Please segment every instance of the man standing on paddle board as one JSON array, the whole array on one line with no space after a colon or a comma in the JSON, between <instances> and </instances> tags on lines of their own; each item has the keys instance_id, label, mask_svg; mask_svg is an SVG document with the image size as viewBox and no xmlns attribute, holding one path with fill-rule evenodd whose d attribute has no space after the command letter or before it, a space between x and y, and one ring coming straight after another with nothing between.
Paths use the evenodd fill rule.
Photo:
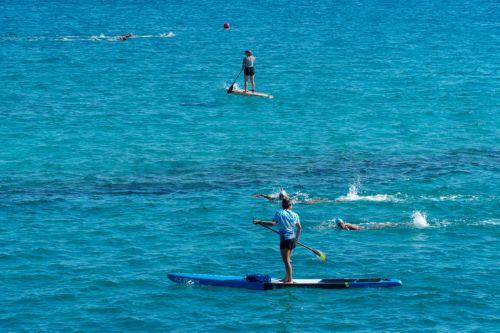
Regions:
<instances>
[{"instance_id":1,"label":"man standing on paddle board","mask_svg":"<svg viewBox=\"0 0 500 333\"><path fill-rule=\"evenodd\" d=\"M290 199L286 198L282 200L282 209L277 211L272 221L253 220L253 224L260 224L266 226L274 226L278 225L280 238L280 249L281 255L286 271L286 275L282 282L287 283L293 283L292 273L291 256L292 251L295 247L299 239L301 232L301 227L299 215L292 211L292 203ZM297 229L295 233L295 228Z\"/></svg>"},{"instance_id":2,"label":"man standing on paddle board","mask_svg":"<svg viewBox=\"0 0 500 333\"><path fill-rule=\"evenodd\" d=\"M252 86L252 92L255 92L255 86L254 77L255 73L254 66L255 58L251 50L246 50L245 52L245 56L242 63L242 68L244 72L244 90L246 94L248 90L248 84L247 82L249 78Z\"/></svg>"}]
</instances>

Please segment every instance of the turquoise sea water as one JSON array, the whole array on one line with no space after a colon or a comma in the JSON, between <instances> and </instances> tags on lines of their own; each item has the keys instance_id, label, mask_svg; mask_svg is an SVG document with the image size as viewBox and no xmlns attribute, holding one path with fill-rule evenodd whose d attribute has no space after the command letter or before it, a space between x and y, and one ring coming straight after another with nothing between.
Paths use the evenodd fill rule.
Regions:
<instances>
[{"instance_id":1,"label":"turquoise sea water","mask_svg":"<svg viewBox=\"0 0 500 333\"><path fill-rule=\"evenodd\" d=\"M5 1L0 2L0 329L5 332L30 331L217 331L322 332L329 331L500 332L499 269L500 178L499 99L499 7L497 1L326 1L179 2L175 1ZM401 288L361 290L284 290L267 292L175 285L166 280L166 272L213 273L235 275L258 272L280 277L283 273L275 235L251 223L252 217L271 218L279 204L251 197L255 192L274 193L282 186L298 200L327 199L316 205L295 204L304 228L303 242L327 252L330 262L321 265L309 252L297 248L293 257L296 278L387 276L404 280ZM275 95L273 100L226 95L224 88L239 72L243 50L250 48L255 52L257 89ZM388 228L353 232L335 230L332 220L337 216L365 227L381 223ZM138 37L121 43L114 36L132 31ZM231 31L222 30L223 22L231 23Z\"/></svg>"}]
</instances>

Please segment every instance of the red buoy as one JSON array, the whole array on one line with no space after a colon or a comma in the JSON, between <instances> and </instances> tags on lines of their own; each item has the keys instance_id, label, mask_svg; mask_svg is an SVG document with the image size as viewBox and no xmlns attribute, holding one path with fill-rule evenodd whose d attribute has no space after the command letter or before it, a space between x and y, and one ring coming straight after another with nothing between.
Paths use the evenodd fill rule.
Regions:
<instances>
[{"instance_id":1,"label":"red buoy","mask_svg":"<svg viewBox=\"0 0 500 333\"><path fill-rule=\"evenodd\" d=\"M224 22L223 28L227 30L228 29L230 29L230 25L227 21L225 24Z\"/></svg>"}]
</instances>

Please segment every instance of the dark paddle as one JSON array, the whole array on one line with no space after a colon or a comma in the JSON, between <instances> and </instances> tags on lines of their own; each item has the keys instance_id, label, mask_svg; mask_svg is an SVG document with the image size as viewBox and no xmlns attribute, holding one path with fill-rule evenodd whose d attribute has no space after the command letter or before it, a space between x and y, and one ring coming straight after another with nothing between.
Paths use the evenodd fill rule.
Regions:
<instances>
[{"instance_id":1,"label":"dark paddle","mask_svg":"<svg viewBox=\"0 0 500 333\"><path fill-rule=\"evenodd\" d=\"M243 70L243 68L242 68L239 73L235 79L232 84L227 91L228 94L232 93L234 86L237 80L241 74Z\"/></svg>"},{"instance_id":2,"label":"dark paddle","mask_svg":"<svg viewBox=\"0 0 500 333\"><path fill-rule=\"evenodd\" d=\"M321 251L312 248L299 242L297 242L297 244L311 251L316 255L319 260L325 262L327 258L326 254ZM279 234L279 232L268 226L261 224L260 225L262 226L278 234Z\"/></svg>"}]
</instances>

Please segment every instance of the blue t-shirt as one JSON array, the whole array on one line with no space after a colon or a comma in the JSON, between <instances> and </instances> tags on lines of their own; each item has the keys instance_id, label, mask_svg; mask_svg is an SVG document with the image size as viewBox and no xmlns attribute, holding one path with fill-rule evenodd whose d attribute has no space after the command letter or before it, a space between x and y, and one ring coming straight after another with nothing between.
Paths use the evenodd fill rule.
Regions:
<instances>
[{"instance_id":1,"label":"blue t-shirt","mask_svg":"<svg viewBox=\"0 0 500 333\"><path fill-rule=\"evenodd\" d=\"M290 210L281 209L276 212L273 221L277 222L277 227L278 225L281 240L287 240L295 238L295 225L300 222L299 215L294 212Z\"/></svg>"}]
</instances>

